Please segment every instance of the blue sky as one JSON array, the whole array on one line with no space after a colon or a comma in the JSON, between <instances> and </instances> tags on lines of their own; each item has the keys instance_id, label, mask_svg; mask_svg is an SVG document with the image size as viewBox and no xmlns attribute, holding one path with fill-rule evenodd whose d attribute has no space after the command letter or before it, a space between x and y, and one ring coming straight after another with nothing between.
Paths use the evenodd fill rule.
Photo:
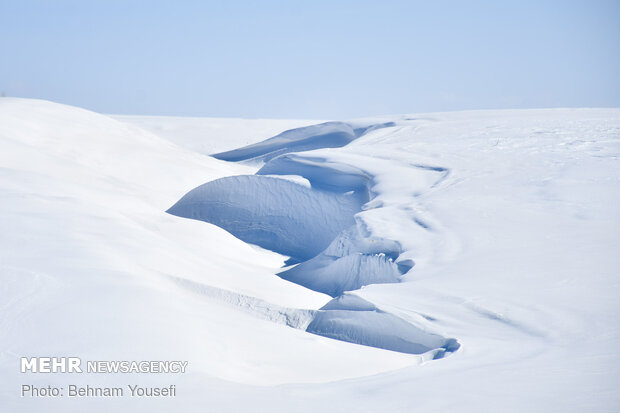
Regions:
<instances>
[{"instance_id":1,"label":"blue sky","mask_svg":"<svg viewBox=\"0 0 620 413\"><path fill-rule=\"evenodd\" d=\"M48 99L106 113L168 115L334 119L370 115L470 109L563 107L620 107L620 1L591 0L587 1L268 1L61 1L0 0L0 88L6 95Z\"/></svg>"}]
</instances>

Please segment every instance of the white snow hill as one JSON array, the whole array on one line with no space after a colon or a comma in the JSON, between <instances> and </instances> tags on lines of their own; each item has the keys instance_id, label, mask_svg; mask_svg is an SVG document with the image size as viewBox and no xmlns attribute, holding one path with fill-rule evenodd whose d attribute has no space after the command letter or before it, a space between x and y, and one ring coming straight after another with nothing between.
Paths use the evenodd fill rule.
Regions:
<instances>
[{"instance_id":1,"label":"white snow hill","mask_svg":"<svg viewBox=\"0 0 620 413\"><path fill-rule=\"evenodd\" d=\"M15 412L202 411L335 412L488 411L516 412L617 411L620 407L620 253L620 109L507 110L420 114L335 121L314 121L108 116L65 105L30 99L0 98L0 410ZM20 374L19 358L35 356L79 357L85 360L188 360L186 374ZM37 386L176 386L177 396L167 398L21 397L21 384Z\"/></svg>"}]
</instances>

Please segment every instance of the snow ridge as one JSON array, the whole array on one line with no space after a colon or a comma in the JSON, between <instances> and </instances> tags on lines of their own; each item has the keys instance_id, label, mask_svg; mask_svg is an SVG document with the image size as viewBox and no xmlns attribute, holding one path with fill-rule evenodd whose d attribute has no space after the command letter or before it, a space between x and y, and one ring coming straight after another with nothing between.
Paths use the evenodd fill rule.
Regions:
<instances>
[{"instance_id":1,"label":"snow ridge","mask_svg":"<svg viewBox=\"0 0 620 413\"><path fill-rule=\"evenodd\" d=\"M218 288L180 277L164 275L171 281L179 287L185 290L207 297L213 300L241 310L256 317L279 324L282 324L293 328L305 330L313 319L315 315L316 311L311 310L295 309L287 308L270 303L255 297L253 297Z\"/></svg>"},{"instance_id":2,"label":"snow ridge","mask_svg":"<svg viewBox=\"0 0 620 413\"><path fill-rule=\"evenodd\" d=\"M276 136L261 142L237 149L220 153L214 154L215 158L228 161L239 161L251 159L259 159L267 161L279 155L294 151L299 152L322 148L334 148L344 146L368 132L380 128L394 126L394 122L357 126L343 122L327 122L320 124L288 130Z\"/></svg>"}]
</instances>

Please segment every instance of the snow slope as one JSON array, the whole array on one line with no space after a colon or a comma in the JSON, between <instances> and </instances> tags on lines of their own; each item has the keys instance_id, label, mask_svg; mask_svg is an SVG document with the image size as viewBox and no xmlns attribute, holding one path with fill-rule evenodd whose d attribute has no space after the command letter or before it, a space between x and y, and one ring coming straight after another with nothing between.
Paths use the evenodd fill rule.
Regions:
<instances>
[{"instance_id":1,"label":"snow slope","mask_svg":"<svg viewBox=\"0 0 620 413\"><path fill-rule=\"evenodd\" d=\"M185 136L157 136L159 125L175 125L175 118L108 117L50 102L0 98L1 234L0 397L10 411L137 411L453 411L614 411L620 406L619 296L620 240L620 109L578 109L456 112L346 121L337 127L364 131L340 147L319 148L325 143L303 124L273 123L273 136L298 125L303 129L282 134L290 140L275 139L233 153L254 162L226 162L203 154L233 150L211 142L219 137L195 134L195 130L214 131L219 119L196 119L173 128ZM75 355L90 359L188 359L190 372L177 378L140 376L141 384L177 384L179 395L171 400L99 399L19 399L18 357L25 355ZM128 378L115 376L28 375L27 381L39 385L77 383L120 385ZM245 236L229 225L264 224L275 207L292 219L288 225L265 224L274 244L264 243L265 237ZM194 192L194 201L205 204L214 225L164 212ZM282 269L285 257L242 241L277 249L286 243L295 250L278 249L297 258ZM344 219L338 230L310 226L322 212L326 221ZM234 141L256 145L245 133L252 121L245 121ZM315 233L322 241L296 239L300 225ZM315 246L311 251L300 255L298 242ZM338 211L340 200L349 199L351 208ZM223 197L236 208L216 205ZM290 204L279 201L283 194L291 195Z\"/></svg>"}]
</instances>

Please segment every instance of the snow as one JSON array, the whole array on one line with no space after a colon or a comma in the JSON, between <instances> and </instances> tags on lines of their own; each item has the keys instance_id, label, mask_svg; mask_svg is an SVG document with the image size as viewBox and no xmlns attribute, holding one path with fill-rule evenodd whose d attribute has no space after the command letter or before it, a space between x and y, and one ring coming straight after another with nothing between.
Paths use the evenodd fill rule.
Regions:
<instances>
[{"instance_id":1,"label":"snow","mask_svg":"<svg viewBox=\"0 0 620 413\"><path fill-rule=\"evenodd\" d=\"M318 122L148 117L111 117L45 101L4 98L0 99L0 272L2 276L0 324L0 396L7 411L184 411L515 411L614 411L620 406L619 297L620 239L620 109L577 109L474 111L349 120L306 127ZM23 375L17 370L19 356L78 356L92 360L189 360L188 373L175 377L144 375L129 378L143 385L177 385L175 399L20 399L18 384L51 385L83 384L122 385L128 378L116 375ZM179 217L164 211L185 204L189 197L201 207L185 214L211 222ZM205 155L224 151L243 162L228 162ZM263 235L242 234L250 224L262 224ZM323 137L338 132L339 141L327 146Z\"/></svg>"},{"instance_id":2,"label":"snow","mask_svg":"<svg viewBox=\"0 0 620 413\"><path fill-rule=\"evenodd\" d=\"M137 126L154 134L172 142L177 145L195 152L208 155L218 152L231 150L267 139L285 130L318 124L319 120L258 119L228 118L167 117L149 116L110 115L114 119Z\"/></svg>"},{"instance_id":3,"label":"snow","mask_svg":"<svg viewBox=\"0 0 620 413\"><path fill-rule=\"evenodd\" d=\"M229 151L215 154L214 158L230 161L237 161L255 159L268 160L280 155L295 151L296 152L305 151L320 148L342 147L369 131L378 128L392 126L391 122L382 124L358 125L341 122L327 122L325 123L288 130L267 140Z\"/></svg>"},{"instance_id":4,"label":"snow","mask_svg":"<svg viewBox=\"0 0 620 413\"><path fill-rule=\"evenodd\" d=\"M353 226L338 235L326 249L312 258L278 274L285 279L334 297L340 296L343 292L356 290L366 285L380 283L391 283L400 282L401 270L394 261L401 253L400 244L396 241L361 235L358 226Z\"/></svg>"},{"instance_id":5,"label":"snow","mask_svg":"<svg viewBox=\"0 0 620 413\"><path fill-rule=\"evenodd\" d=\"M341 230L354 224L353 215L360 210L361 204L355 197L318 191L288 180L256 175L242 175L223 178L204 184L190 191L167 211L172 214L183 217L197 219L215 224L225 229L242 240L297 259L308 259L322 251Z\"/></svg>"}]
</instances>

